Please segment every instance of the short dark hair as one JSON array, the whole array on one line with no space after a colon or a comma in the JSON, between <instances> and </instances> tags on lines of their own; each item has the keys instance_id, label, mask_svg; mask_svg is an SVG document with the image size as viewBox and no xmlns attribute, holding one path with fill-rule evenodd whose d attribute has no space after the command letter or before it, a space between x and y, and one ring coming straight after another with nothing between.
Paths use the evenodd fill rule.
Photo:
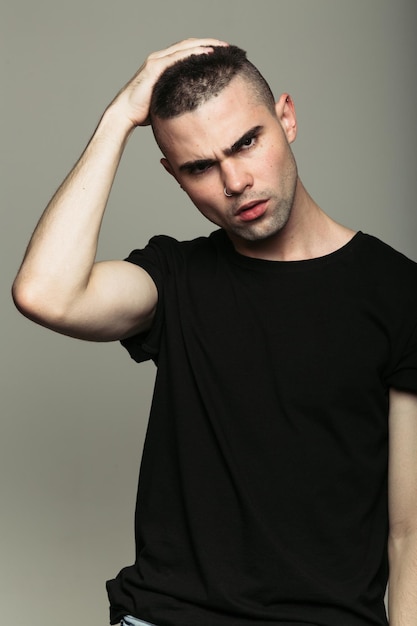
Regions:
<instances>
[{"instance_id":1,"label":"short dark hair","mask_svg":"<svg viewBox=\"0 0 417 626\"><path fill-rule=\"evenodd\" d=\"M240 76L250 84L256 98L263 102L273 113L275 104L273 94L267 82L258 70L247 58L245 51L236 46L213 46L213 51L206 54L192 55L168 67L158 79L153 90L150 107L151 118L168 119L192 111L222 91L231 81L235 76Z\"/></svg>"}]
</instances>

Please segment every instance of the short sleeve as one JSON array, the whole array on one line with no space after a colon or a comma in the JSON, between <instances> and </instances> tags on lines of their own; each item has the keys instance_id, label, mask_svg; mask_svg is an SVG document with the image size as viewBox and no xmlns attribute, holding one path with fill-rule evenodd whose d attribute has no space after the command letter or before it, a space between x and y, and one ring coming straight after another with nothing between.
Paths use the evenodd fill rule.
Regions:
<instances>
[{"instance_id":1,"label":"short sleeve","mask_svg":"<svg viewBox=\"0 0 417 626\"><path fill-rule=\"evenodd\" d=\"M402 353L398 355L395 366L389 376L387 381L389 386L404 391L408 391L417 394L417 321L412 331L407 340L402 347Z\"/></svg>"},{"instance_id":2,"label":"short sleeve","mask_svg":"<svg viewBox=\"0 0 417 626\"><path fill-rule=\"evenodd\" d=\"M121 344L129 353L132 359L139 363L145 361L152 360L157 364L161 338L164 322L164 282L163 278L167 265L164 259L163 251L160 245L160 242L170 238L160 236L152 238L144 249L133 250L125 260L141 267L149 274L157 287L158 295L158 302L156 312L151 327L148 331L134 335L125 339L121 340Z\"/></svg>"}]
</instances>

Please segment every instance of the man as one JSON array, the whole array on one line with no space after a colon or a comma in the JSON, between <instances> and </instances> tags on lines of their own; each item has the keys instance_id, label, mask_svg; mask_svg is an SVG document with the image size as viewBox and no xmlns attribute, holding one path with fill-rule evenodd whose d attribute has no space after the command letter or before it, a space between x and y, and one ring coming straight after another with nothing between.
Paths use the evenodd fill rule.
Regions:
<instances>
[{"instance_id":1,"label":"man","mask_svg":"<svg viewBox=\"0 0 417 626\"><path fill-rule=\"evenodd\" d=\"M239 49L214 39L186 40L151 56L106 111L84 154L50 203L35 232L14 285L14 299L23 314L59 332L90 340L121 340L136 361L152 358L159 366L141 469L136 518L136 561L108 583L112 623L170 626L234 626L264 624L279 626L358 626L387 624L383 598L390 566L390 625L416 626L417 614L417 265L376 239L337 224L320 209L301 184L290 145L298 132L292 98L285 92L275 104L267 84ZM134 128L150 123L164 155L162 163L204 215L219 227L210 237L180 243L168 237L154 237L144 250L135 250L126 261L95 263L96 246L103 212L124 146Z\"/></svg>"}]
</instances>

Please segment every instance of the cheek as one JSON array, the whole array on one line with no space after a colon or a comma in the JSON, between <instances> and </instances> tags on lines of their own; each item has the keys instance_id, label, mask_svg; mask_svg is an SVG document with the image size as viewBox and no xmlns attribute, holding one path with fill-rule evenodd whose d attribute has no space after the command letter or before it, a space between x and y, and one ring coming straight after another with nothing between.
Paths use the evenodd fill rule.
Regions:
<instances>
[{"instance_id":1,"label":"cheek","mask_svg":"<svg viewBox=\"0 0 417 626\"><path fill-rule=\"evenodd\" d=\"M265 170L270 171L278 171L284 166L286 159L286 151L272 145L263 155L263 166Z\"/></svg>"},{"instance_id":2,"label":"cheek","mask_svg":"<svg viewBox=\"0 0 417 626\"><path fill-rule=\"evenodd\" d=\"M188 185L184 188L187 192L190 198L201 211L205 211L216 212L219 205L220 207L223 199L223 191L220 185L214 185L212 181L206 180L208 181L200 181L195 184Z\"/></svg>"},{"instance_id":3,"label":"cheek","mask_svg":"<svg viewBox=\"0 0 417 626\"><path fill-rule=\"evenodd\" d=\"M210 221L220 226L223 224L225 212L223 190L221 193L214 193L212 192L208 194L199 189L198 192L191 193L189 190L188 194L191 200L199 212Z\"/></svg>"}]
</instances>

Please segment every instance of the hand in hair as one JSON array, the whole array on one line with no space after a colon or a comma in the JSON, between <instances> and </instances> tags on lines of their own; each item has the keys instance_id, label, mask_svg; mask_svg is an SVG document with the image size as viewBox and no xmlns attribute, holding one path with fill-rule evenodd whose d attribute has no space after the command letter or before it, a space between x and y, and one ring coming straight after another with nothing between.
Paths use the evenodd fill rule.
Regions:
<instances>
[{"instance_id":1,"label":"hand in hair","mask_svg":"<svg viewBox=\"0 0 417 626\"><path fill-rule=\"evenodd\" d=\"M138 71L123 88L112 102L111 107L127 117L133 127L149 125L149 109L152 92L155 83L159 77L170 65L191 55L206 54L210 52L212 46L228 45L224 42L210 37L201 39L188 39L175 44L165 49L151 53Z\"/></svg>"}]
</instances>

